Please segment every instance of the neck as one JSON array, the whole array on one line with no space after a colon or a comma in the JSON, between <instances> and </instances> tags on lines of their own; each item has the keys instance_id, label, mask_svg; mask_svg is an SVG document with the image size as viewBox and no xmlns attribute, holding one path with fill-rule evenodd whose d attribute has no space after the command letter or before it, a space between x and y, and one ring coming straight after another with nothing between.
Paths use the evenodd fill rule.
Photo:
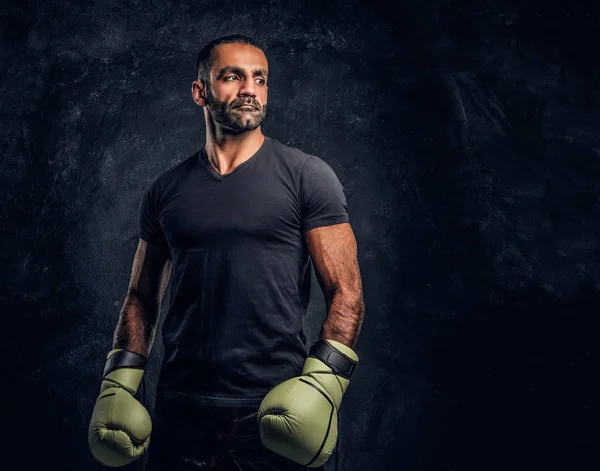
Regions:
<instances>
[{"instance_id":1,"label":"neck","mask_svg":"<svg viewBox=\"0 0 600 471\"><path fill-rule=\"evenodd\" d=\"M232 171L238 166L253 156L263 144L265 138L261 131L260 127L253 130L241 133L233 133L225 132L228 130L217 129L213 126L207 126L206 133L206 142L204 148L209 161L215 170L222 174L226 174Z\"/></svg>"}]
</instances>

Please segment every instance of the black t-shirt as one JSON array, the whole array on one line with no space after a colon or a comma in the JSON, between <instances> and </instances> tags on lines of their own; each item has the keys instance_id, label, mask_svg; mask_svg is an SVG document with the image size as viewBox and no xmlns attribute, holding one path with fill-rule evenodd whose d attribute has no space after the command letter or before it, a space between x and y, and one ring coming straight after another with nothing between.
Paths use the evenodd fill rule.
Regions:
<instances>
[{"instance_id":1,"label":"black t-shirt","mask_svg":"<svg viewBox=\"0 0 600 471\"><path fill-rule=\"evenodd\" d=\"M233 406L258 406L268 391L278 384L301 373L308 348L302 324L309 300L311 261L303 232L316 227L349 222L343 187L330 166L321 159L265 136L264 143L255 154L228 174L222 176L211 166L203 149L157 176L143 194L140 206L140 238L152 244L168 246L173 263L169 305L162 327L165 354L157 386L157 394L199 404Z\"/></svg>"}]
</instances>

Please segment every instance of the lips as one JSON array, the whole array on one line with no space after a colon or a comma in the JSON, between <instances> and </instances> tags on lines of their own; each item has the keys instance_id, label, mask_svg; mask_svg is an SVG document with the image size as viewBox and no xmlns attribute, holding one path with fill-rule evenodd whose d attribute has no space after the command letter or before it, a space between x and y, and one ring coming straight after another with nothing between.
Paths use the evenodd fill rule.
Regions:
<instances>
[{"instance_id":1,"label":"lips","mask_svg":"<svg viewBox=\"0 0 600 471\"><path fill-rule=\"evenodd\" d=\"M247 108L258 109L258 108L252 105L244 104L246 105L242 105L235 107L238 108Z\"/></svg>"}]
</instances>

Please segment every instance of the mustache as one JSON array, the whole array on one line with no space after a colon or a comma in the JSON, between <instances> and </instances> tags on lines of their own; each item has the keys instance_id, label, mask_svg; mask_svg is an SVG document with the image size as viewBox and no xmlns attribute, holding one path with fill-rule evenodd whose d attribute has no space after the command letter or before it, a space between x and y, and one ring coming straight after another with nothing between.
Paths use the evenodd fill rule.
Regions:
<instances>
[{"instance_id":1,"label":"mustache","mask_svg":"<svg viewBox=\"0 0 600 471\"><path fill-rule=\"evenodd\" d=\"M239 103L235 103L231 106L234 108L244 106L251 106L255 108L256 109L260 109L260 107L257 103L253 102L243 102Z\"/></svg>"}]
</instances>

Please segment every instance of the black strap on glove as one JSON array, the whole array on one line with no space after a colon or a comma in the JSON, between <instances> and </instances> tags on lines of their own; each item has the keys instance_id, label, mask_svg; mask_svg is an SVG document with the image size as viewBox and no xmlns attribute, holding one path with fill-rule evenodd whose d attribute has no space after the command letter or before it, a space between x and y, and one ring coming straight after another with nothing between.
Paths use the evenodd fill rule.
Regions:
<instances>
[{"instance_id":1,"label":"black strap on glove","mask_svg":"<svg viewBox=\"0 0 600 471\"><path fill-rule=\"evenodd\" d=\"M343 377L350 379L358 363L333 347L326 340L318 340L312 347L309 353L309 357L313 357L318 359L330 367L334 373Z\"/></svg>"},{"instance_id":2,"label":"black strap on glove","mask_svg":"<svg viewBox=\"0 0 600 471\"><path fill-rule=\"evenodd\" d=\"M129 368L142 369L146 368L147 358L140 354L126 350L122 350L109 357L105 364L104 372L103 373L104 377L114 370L121 368Z\"/></svg>"}]
</instances>

